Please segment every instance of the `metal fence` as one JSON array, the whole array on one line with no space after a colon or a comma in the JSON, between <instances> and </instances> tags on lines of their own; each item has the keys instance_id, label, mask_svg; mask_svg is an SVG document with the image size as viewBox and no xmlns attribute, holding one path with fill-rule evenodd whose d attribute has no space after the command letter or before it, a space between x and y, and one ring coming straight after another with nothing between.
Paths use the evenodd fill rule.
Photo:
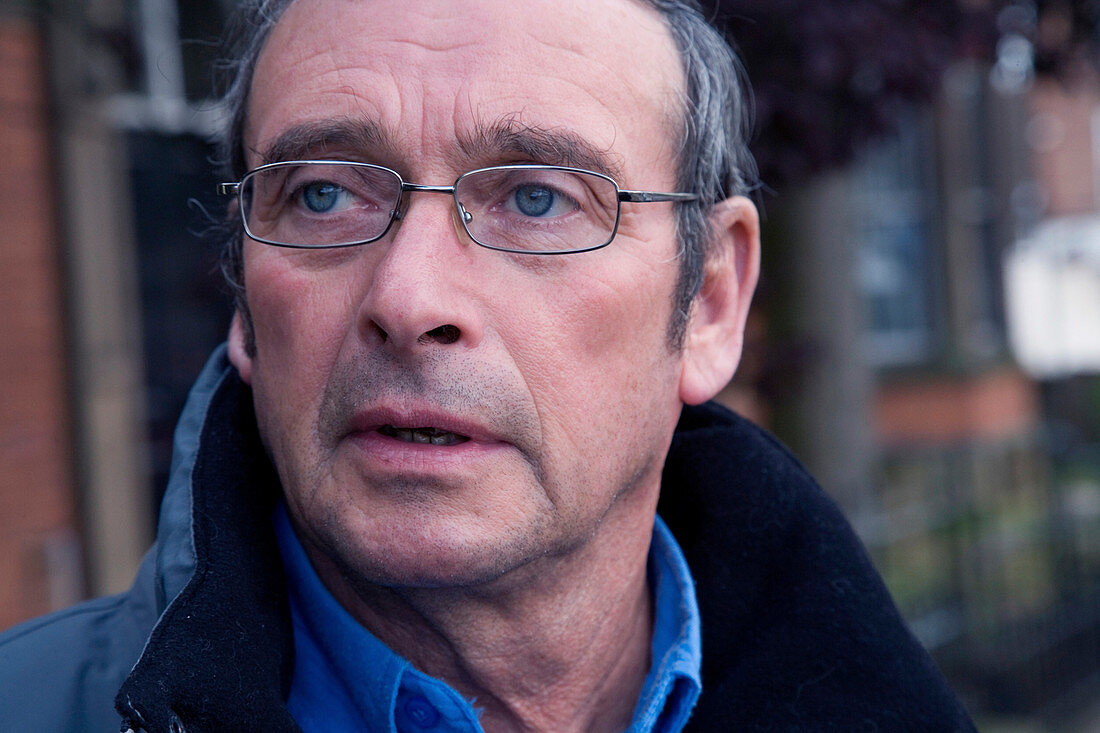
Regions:
<instances>
[{"instance_id":1,"label":"metal fence","mask_svg":"<svg viewBox=\"0 0 1100 733\"><path fill-rule=\"evenodd\" d=\"M1049 441L1037 436L999 443L894 449L883 453L879 467L878 509L856 522L881 572L916 634L932 652L955 688L977 713L1057 718L1100 698L1100 446L1055 449Z\"/></svg>"}]
</instances>

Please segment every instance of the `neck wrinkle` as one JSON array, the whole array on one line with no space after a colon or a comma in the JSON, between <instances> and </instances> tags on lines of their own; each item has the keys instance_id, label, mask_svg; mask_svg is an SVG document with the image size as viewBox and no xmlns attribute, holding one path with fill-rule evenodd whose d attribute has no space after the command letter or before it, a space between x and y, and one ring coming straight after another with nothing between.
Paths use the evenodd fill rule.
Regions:
<instances>
[{"instance_id":1,"label":"neck wrinkle","mask_svg":"<svg viewBox=\"0 0 1100 733\"><path fill-rule=\"evenodd\" d=\"M543 558L532 565L553 563L552 573L533 567L528 577L540 579L537 584L512 583L504 592L483 589L398 589L353 582L326 557L308 553L325 586L361 625L423 672L447 682L482 711L482 724L486 731L555 731L622 730L628 727L649 668L653 626L653 602L647 579L647 564L653 521L644 532L614 532L609 526L580 551L565 558ZM602 570L592 570L597 557L601 557ZM598 546L611 542L613 552Z\"/></svg>"}]
</instances>

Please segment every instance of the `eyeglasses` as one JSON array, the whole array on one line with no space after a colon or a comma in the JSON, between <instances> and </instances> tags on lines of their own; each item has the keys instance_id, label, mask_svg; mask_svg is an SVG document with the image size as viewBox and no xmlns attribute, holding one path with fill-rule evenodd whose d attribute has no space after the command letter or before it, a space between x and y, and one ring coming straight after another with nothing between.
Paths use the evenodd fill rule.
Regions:
<instances>
[{"instance_id":1,"label":"eyeglasses","mask_svg":"<svg viewBox=\"0 0 1100 733\"><path fill-rule=\"evenodd\" d=\"M245 232L256 241L277 246L299 248L333 248L366 244L380 239L403 214L399 203L406 192L452 194L463 227L473 242L488 248L512 253L563 254L593 250L609 245L617 232L621 203L682 202L698 200L697 194L622 190L612 178L592 171L551 165L508 165L483 168L464 173L450 187L408 183L394 170L372 164L325 160L279 162L261 166L247 173L240 182L219 184L219 194L237 196Z\"/></svg>"}]
</instances>

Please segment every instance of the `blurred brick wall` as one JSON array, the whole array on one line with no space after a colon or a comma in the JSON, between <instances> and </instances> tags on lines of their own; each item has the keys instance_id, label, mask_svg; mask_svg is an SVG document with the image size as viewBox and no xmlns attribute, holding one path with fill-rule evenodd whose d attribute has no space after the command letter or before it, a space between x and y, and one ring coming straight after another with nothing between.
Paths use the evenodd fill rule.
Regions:
<instances>
[{"instance_id":1,"label":"blurred brick wall","mask_svg":"<svg viewBox=\"0 0 1100 733\"><path fill-rule=\"evenodd\" d=\"M880 389L872 405L875 429L880 442L886 445L939 444L1007 440L1031 434L1037 429L1041 418L1038 386L1012 366L970 374L941 374L912 379L900 378Z\"/></svg>"},{"instance_id":2,"label":"blurred brick wall","mask_svg":"<svg viewBox=\"0 0 1100 733\"><path fill-rule=\"evenodd\" d=\"M64 334L59 236L54 220L56 201L51 165L46 77L41 29L24 17L0 14L0 161L0 628L71 602L83 591L72 462Z\"/></svg>"},{"instance_id":3,"label":"blurred brick wall","mask_svg":"<svg viewBox=\"0 0 1100 733\"><path fill-rule=\"evenodd\" d=\"M1082 72L1081 77L1068 82L1051 79L1040 79L1028 95L1032 114L1027 134L1032 149L1036 178L1040 182L1048 216L1064 216L1094 213L1100 206L1100 198L1098 194L1096 161L1098 152L1095 147L1100 132L1098 112L1100 108L1100 81L1095 74Z\"/></svg>"}]
</instances>

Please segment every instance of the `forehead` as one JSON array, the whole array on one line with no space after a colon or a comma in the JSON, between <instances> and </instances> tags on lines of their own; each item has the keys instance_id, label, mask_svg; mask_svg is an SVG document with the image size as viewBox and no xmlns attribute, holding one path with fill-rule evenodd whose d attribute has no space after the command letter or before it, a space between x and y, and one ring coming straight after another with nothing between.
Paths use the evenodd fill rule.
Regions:
<instances>
[{"instance_id":1,"label":"forehead","mask_svg":"<svg viewBox=\"0 0 1100 733\"><path fill-rule=\"evenodd\" d=\"M258 154L289 129L334 120L366 120L393 147L421 158L443 161L459 156L457 149L479 129L532 128L584 139L592 149L608 152L608 157L637 162L625 167L635 173L642 167L670 169L683 109L683 81L679 57L662 17L638 0L560 0L534 3L498 0L296 0L274 28L259 58L250 95L245 137L252 165L259 163Z\"/></svg>"}]
</instances>

